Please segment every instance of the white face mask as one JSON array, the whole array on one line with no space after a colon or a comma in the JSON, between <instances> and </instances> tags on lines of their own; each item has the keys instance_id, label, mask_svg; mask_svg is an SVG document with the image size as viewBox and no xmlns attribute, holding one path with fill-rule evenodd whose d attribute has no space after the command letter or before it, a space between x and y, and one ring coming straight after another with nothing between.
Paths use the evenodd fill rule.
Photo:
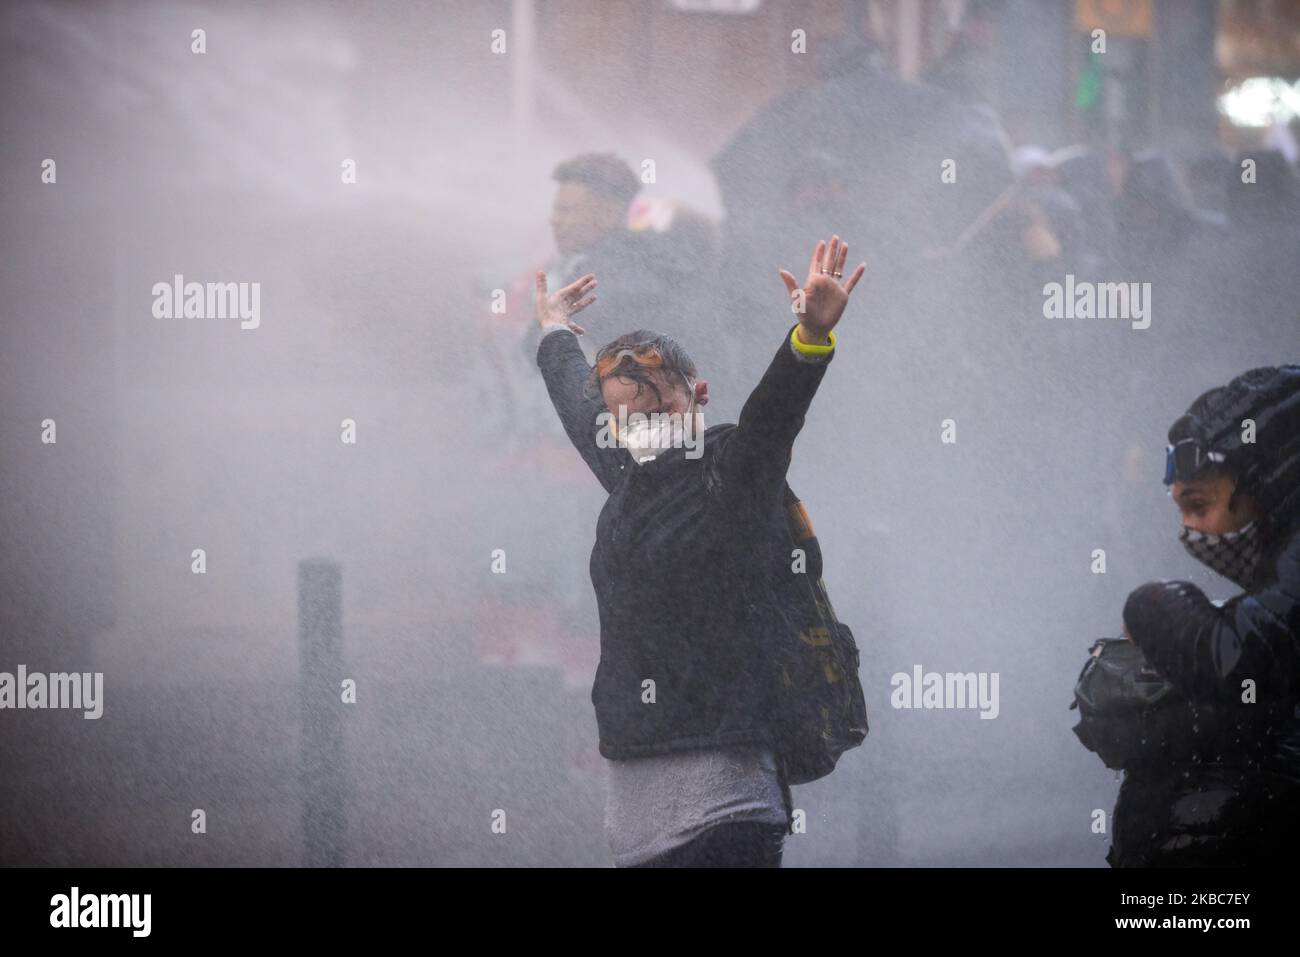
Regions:
<instances>
[{"instance_id":1,"label":"white face mask","mask_svg":"<svg viewBox=\"0 0 1300 957\"><path fill-rule=\"evenodd\" d=\"M687 423L691 423L690 434L695 442L703 431L703 415L696 407L694 392L694 383L690 383L691 399L686 412L679 414L643 414L622 433L619 437L637 463L644 464L655 459L659 453L674 448L685 447L688 430Z\"/></svg>"}]
</instances>

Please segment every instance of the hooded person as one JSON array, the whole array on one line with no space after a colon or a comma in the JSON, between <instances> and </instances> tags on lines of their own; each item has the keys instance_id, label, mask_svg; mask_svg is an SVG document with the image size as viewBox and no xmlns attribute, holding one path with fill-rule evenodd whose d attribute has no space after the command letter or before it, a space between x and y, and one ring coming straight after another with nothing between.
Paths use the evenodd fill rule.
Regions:
<instances>
[{"instance_id":1,"label":"hooded person","mask_svg":"<svg viewBox=\"0 0 1300 957\"><path fill-rule=\"evenodd\" d=\"M1155 671L1170 683L1194 710L1197 747L1183 759L1128 772L1116 806L1111 863L1116 866L1232 866L1290 860L1300 846L1300 630L1300 365L1254 369L1200 396L1170 429L1165 481L1183 517L1182 543L1193 557L1244 590L1223 603L1212 602L1197 586L1186 582L1152 582L1137 588L1124 607L1125 632Z\"/></svg>"},{"instance_id":2,"label":"hooded person","mask_svg":"<svg viewBox=\"0 0 1300 957\"><path fill-rule=\"evenodd\" d=\"M1129 162L1121 194L1115 205L1119 240L1119 258L1125 269L1145 274L1176 268L1189 244L1207 234L1222 239L1216 219L1197 208L1182 172L1170 156L1160 150L1153 149L1136 153Z\"/></svg>"},{"instance_id":3,"label":"hooded person","mask_svg":"<svg viewBox=\"0 0 1300 957\"><path fill-rule=\"evenodd\" d=\"M1101 275L1114 264L1118 240L1115 216L1112 201L1110 177L1106 157L1098 151L1082 146L1071 149L1057 164L1056 171L1061 187L1074 199L1079 211L1083 247L1077 271L1084 275Z\"/></svg>"}]
</instances>

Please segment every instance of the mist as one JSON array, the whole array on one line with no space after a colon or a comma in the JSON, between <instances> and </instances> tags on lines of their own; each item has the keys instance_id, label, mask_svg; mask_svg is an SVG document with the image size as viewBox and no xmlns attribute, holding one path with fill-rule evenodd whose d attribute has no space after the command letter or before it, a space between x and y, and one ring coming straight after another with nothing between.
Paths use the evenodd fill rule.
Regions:
<instances>
[{"instance_id":1,"label":"mist","mask_svg":"<svg viewBox=\"0 0 1300 957\"><path fill-rule=\"evenodd\" d=\"M868 267L838 330L837 353L798 439L788 478L815 522L836 613L856 634L871 731L828 777L793 791L808 830L786 841L786 866L1103 866L1107 839L1090 828L1093 810L1113 807L1118 780L1073 735L1072 689L1093 640L1120 635L1124 597L1146 580L1185 578L1220 599L1233 593L1179 547L1179 519L1162 485L1167 428L1196 396L1247 369L1296 359L1295 187L1264 201L1233 194L1234 164L1180 213L1153 187L1100 200L1071 185L1063 159L1033 160L1021 148L1163 149L1181 172L1218 148L1212 68L1187 55L1182 81L1204 92L1204 115L1165 114L1100 144L1043 105L1073 95L1069 4L1007 2L996 19L989 106L926 79L929 63L892 43L900 4L762 4L751 14L690 14L667 4L500 3L10 3L2 10L4 269L0 282L0 671L103 673L101 718L70 710L6 710L0 718L0 863L73 865L610 866L603 823L606 775L590 698L601 635L588 564L604 492L569 445L538 374L530 279L556 254L550 223L556 165L585 152L617 153L643 179L631 225L664 239L665 259L636 263L650 291L601 277L602 297L582 318L586 353L640 325L676 336L710 385L706 423L732 422L792 325L778 268L802 277L811 245L835 231ZM997 676L995 718L970 708L896 707L894 678L916 670ZM1078 282L1147 284L1148 318L1047 317L1044 286ZM258 319L192 317L160 306L157 284L239 283ZM1058 252L1037 257L1026 235L1046 223Z\"/></svg>"}]
</instances>

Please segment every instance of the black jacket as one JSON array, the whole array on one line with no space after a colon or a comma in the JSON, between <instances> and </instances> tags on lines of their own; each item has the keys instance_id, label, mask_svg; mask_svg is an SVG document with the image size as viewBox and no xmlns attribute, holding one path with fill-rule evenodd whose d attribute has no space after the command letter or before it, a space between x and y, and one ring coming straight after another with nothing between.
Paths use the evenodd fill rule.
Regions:
<instances>
[{"instance_id":1,"label":"black jacket","mask_svg":"<svg viewBox=\"0 0 1300 957\"><path fill-rule=\"evenodd\" d=\"M1151 582L1130 594L1123 616L1131 636L1153 667L1193 703L1203 706L1238 730L1235 736L1210 757L1202 756L1187 766L1145 769L1127 774L1116 806L1112 864L1124 865L1228 865L1258 863L1300 849L1300 716L1295 705L1300 692L1300 524L1293 513L1271 517L1264 551L1250 591L1216 607L1196 586L1183 582ZM1254 681L1256 702L1242 702L1245 679Z\"/></svg>"},{"instance_id":2,"label":"black jacket","mask_svg":"<svg viewBox=\"0 0 1300 957\"><path fill-rule=\"evenodd\" d=\"M602 756L616 760L710 746L773 742L765 719L771 709L771 670L764 650L759 605L764 579L779 561L791 561L781 496L793 444L831 356L821 362L804 362L791 351L790 329L734 427L715 426L705 430L700 458L688 458L686 449L672 449L639 466L625 449L597 447L597 415L606 410L602 400L585 392L590 370L574 335L560 330L543 336L537 360L568 436L609 494L599 518L589 566L600 616L601 656L592 691ZM643 702L645 680L654 680L654 703Z\"/></svg>"}]
</instances>

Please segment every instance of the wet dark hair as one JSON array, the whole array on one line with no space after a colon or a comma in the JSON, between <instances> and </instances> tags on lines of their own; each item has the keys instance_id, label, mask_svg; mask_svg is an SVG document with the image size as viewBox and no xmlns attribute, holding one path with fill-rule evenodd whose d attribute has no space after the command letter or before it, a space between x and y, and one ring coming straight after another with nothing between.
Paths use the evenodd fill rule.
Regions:
<instances>
[{"instance_id":1,"label":"wet dark hair","mask_svg":"<svg viewBox=\"0 0 1300 957\"><path fill-rule=\"evenodd\" d=\"M602 359L615 354L623 349L631 349L641 346L652 346L665 358L662 366L647 366L637 362L630 356L625 356L604 378L616 377L630 379L638 384L637 396L643 388L650 388L661 400L663 395L651 376L653 372L660 369L669 375L676 374L690 381L697 377L696 365L682 345L669 335L651 330L639 329L616 338L599 350L587 384L587 390L590 397L599 397L602 379L596 371Z\"/></svg>"},{"instance_id":2,"label":"wet dark hair","mask_svg":"<svg viewBox=\"0 0 1300 957\"><path fill-rule=\"evenodd\" d=\"M641 182L628 164L613 153L590 153L580 155L558 165L552 173L552 179L559 183L571 182L582 184L596 193L628 205L640 190Z\"/></svg>"}]
</instances>

